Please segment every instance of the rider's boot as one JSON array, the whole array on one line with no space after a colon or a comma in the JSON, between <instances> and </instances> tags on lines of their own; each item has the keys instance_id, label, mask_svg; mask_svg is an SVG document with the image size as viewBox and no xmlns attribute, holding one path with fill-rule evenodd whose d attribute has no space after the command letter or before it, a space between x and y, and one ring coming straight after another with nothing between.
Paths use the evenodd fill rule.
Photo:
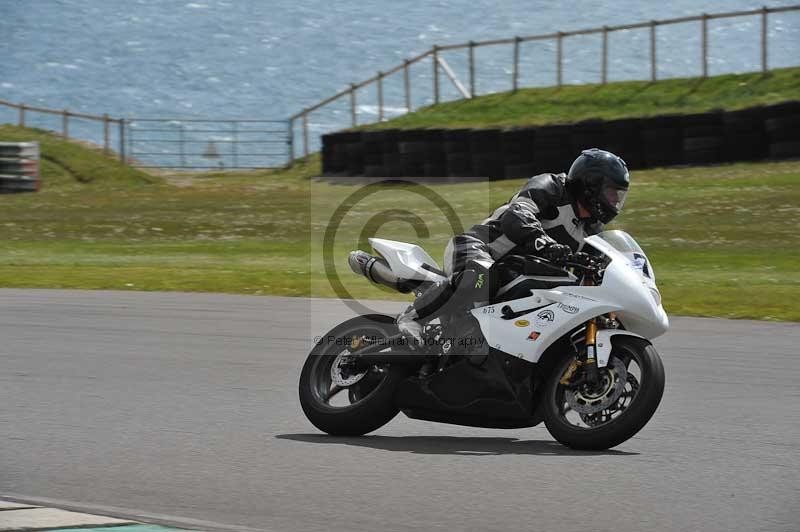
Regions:
<instances>
[{"instance_id":1,"label":"rider's boot","mask_svg":"<svg viewBox=\"0 0 800 532\"><path fill-rule=\"evenodd\" d=\"M467 269L455 275L453 280L442 281L433 285L424 292L402 313L395 319L400 331L409 341L412 348L422 345L424 341L422 334L425 324L444 313L488 297L490 290L488 279L489 267L477 261L469 261Z\"/></svg>"},{"instance_id":2,"label":"rider's boot","mask_svg":"<svg viewBox=\"0 0 800 532\"><path fill-rule=\"evenodd\" d=\"M412 348L420 347L424 342L422 335L425 324L439 316L441 309L450 298L453 292L451 282L447 280L434 284L424 292L403 312L397 316L396 322L401 333L409 342Z\"/></svg>"}]
</instances>

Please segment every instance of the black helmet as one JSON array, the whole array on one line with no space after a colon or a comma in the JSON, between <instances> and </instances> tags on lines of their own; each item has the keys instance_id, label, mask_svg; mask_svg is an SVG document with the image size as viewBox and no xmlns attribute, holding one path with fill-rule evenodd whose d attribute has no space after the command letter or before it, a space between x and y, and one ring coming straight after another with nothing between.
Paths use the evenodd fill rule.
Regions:
<instances>
[{"instance_id":1,"label":"black helmet","mask_svg":"<svg viewBox=\"0 0 800 532\"><path fill-rule=\"evenodd\" d=\"M630 183L628 170L625 162L619 157L608 151L592 148L583 151L571 166L566 179L567 186L574 197L582 203L595 219L603 223L608 223L618 215L623 205Z\"/></svg>"}]
</instances>

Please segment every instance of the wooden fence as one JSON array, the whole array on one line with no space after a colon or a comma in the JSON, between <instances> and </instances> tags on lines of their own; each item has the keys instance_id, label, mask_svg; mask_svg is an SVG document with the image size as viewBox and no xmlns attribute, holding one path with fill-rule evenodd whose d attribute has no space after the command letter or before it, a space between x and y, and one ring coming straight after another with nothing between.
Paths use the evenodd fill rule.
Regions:
<instances>
[{"instance_id":1,"label":"wooden fence","mask_svg":"<svg viewBox=\"0 0 800 532\"><path fill-rule=\"evenodd\" d=\"M441 101L441 73L450 80L463 98L467 99L476 96L476 72L475 49L480 47L504 45L513 47L509 56L512 66L508 89L515 91L519 89L520 47L522 43L534 41L555 41L556 86L563 86L564 40L571 37L598 34L602 36L600 83L606 84L609 78L608 57L608 35L614 32L639 29L649 29L650 80L655 81L657 77L657 27L698 22L701 40L699 59L701 77L708 77L708 23L712 20L756 16L760 18L761 71L765 72L769 69L768 60L768 14L800 10L800 5L777 7L763 7L759 9L681 17L563 32L461 43L457 44L438 45L387 70L360 82L352 83L345 89L301 111L290 117L290 131L294 131L296 122L300 123L304 160L308 157L310 150L308 125L310 114L344 97L349 97L351 125L357 127L357 90L375 85L377 100L377 121L383 121L385 116L383 81L390 75L402 72L404 97L406 112L411 112L411 78L409 74L409 67L430 57L433 77L432 88L432 99L435 104ZM464 85L455 75L442 54L453 50L466 50L468 65L468 86Z\"/></svg>"},{"instance_id":2,"label":"wooden fence","mask_svg":"<svg viewBox=\"0 0 800 532\"><path fill-rule=\"evenodd\" d=\"M61 116L61 134L66 138L70 138L69 129L71 119L81 119L99 122L102 124L104 141L103 146L106 153L110 153L111 149L110 142L110 128L114 125L119 128L118 154L120 161L124 163L126 159L125 149L126 145L125 140L125 118L111 118L107 114L101 115L94 115L76 112L65 109L59 110L41 107L27 105L23 103L16 104L5 100L0 100L0 105L18 110L18 126L25 127L28 113L38 113Z\"/></svg>"}]
</instances>

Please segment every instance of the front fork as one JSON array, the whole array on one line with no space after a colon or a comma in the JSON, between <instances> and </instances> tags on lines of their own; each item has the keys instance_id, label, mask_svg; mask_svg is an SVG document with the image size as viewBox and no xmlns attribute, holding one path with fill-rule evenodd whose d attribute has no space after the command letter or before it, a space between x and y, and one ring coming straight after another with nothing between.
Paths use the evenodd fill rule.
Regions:
<instances>
[{"instance_id":1,"label":"front fork","mask_svg":"<svg viewBox=\"0 0 800 532\"><path fill-rule=\"evenodd\" d=\"M597 363L596 350L597 322L594 318L588 321L586 325L586 335L585 339L586 351L586 358L584 363L586 374L586 378L589 383L593 385L599 383L599 372Z\"/></svg>"},{"instance_id":2,"label":"front fork","mask_svg":"<svg viewBox=\"0 0 800 532\"><path fill-rule=\"evenodd\" d=\"M585 335L584 340L585 356L583 356L584 351L575 344L576 354L576 358L562 377L560 383L566 385L573 384L572 380L579 367L584 366L584 372L581 382L586 382L592 385L598 384L600 379L600 374L597 359L597 343L598 319L607 328L616 328L616 316L612 313L607 316L589 319L585 325Z\"/></svg>"}]
</instances>

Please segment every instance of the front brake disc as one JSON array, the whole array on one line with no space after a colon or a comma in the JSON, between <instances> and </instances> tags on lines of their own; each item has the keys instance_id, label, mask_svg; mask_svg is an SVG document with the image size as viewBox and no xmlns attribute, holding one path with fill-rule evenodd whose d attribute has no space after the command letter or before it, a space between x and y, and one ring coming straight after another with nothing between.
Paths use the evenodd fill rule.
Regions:
<instances>
[{"instance_id":1,"label":"front brake disc","mask_svg":"<svg viewBox=\"0 0 800 532\"><path fill-rule=\"evenodd\" d=\"M607 366L600 369L600 385L598 390L592 391L584 384L574 389L566 389L565 393L567 402L572 409L580 414L595 414L603 411L619 399L625 388L627 380L627 370L624 364L618 358L612 358Z\"/></svg>"}]
</instances>

